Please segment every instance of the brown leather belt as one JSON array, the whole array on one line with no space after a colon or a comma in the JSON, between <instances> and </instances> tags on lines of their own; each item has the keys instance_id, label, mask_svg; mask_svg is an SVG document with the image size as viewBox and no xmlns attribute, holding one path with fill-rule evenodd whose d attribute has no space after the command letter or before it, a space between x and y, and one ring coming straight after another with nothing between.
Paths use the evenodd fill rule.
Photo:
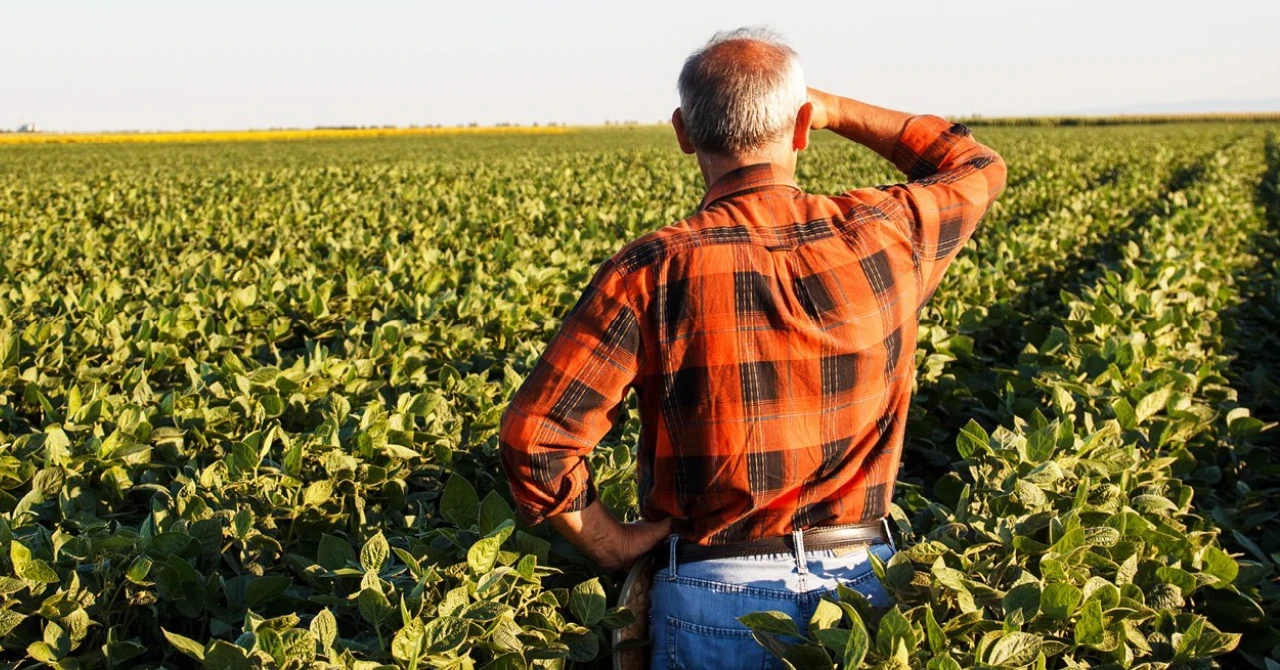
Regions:
<instances>
[{"instance_id":1,"label":"brown leather belt","mask_svg":"<svg viewBox=\"0 0 1280 670\"><path fill-rule=\"evenodd\" d=\"M745 542L706 546L693 544L678 539L676 546L676 563L681 564L710 559L733 558L782 553L794 553L796 540L792 534L780 536ZM871 522L845 525L815 527L802 531L802 542L805 552L842 548L854 545L884 543L890 540L884 519ZM655 547L653 553L659 568L669 559L670 544L664 542Z\"/></svg>"}]
</instances>

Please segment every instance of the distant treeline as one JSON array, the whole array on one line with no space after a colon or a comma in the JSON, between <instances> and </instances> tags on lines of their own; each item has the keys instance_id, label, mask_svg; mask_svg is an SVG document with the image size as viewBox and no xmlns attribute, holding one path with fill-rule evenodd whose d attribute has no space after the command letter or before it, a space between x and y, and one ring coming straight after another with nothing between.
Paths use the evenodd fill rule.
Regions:
<instances>
[{"instance_id":1,"label":"distant treeline","mask_svg":"<svg viewBox=\"0 0 1280 670\"><path fill-rule=\"evenodd\" d=\"M1033 126L1042 127L1131 125L1216 122L1253 122L1257 123L1280 122L1280 112L1269 112L1265 113L1231 113L1144 115L1086 116L1032 117L984 117L978 116L961 118L959 121L971 126Z\"/></svg>"}]
</instances>

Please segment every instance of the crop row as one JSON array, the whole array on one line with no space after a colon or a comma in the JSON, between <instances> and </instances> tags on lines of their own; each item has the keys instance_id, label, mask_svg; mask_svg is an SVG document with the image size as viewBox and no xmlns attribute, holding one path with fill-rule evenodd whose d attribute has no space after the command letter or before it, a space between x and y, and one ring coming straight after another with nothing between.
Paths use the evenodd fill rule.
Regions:
<instances>
[{"instance_id":1,"label":"crop row","mask_svg":"<svg viewBox=\"0 0 1280 670\"><path fill-rule=\"evenodd\" d=\"M497 415L594 268L627 239L686 214L702 194L694 167L658 141L623 133L581 136L235 147L28 147L1 154L0 210L0 402L0 641L7 653L64 668L126 667L202 659L206 667L547 667L599 663L609 654L606 632L630 616L607 605L617 585L544 527L524 528L512 516L494 456ZM1193 234L1194 220L1239 219L1241 235L1264 235L1265 217L1236 207L1262 171L1256 131L1227 126L1138 130L986 131L1013 165L1010 187L927 311L912 453L898 501L914 546L884 574L906 605L928 602L956 662L1016 665L1017 655L992 663L991 647L1009 648L1035 634L1050 666L1123 659L1109 643L1130 619L1152 650L1126 642L1135 659L1163 659L1159 635L1182 635L1223 601L1269 607L1263 581L1226 578L1232 566L1260 580L1260 568L1213 552L1248 550L1214 528L1240 528L1272 509L1255 494L1231 499L1244 464L1182 501L1185 459L1173 463L1156 427L1184 408L1172 399L1128 429L1105 399L1122 396L1137 409L1155 368L1178 358L1165 346L1144 358L1142 377L1077 390L1094 373L1072 353L1092 343L1057 288L1103 289L1108 267L1140 285L1186 258L1201 259L1190 294L1220 288L1194 315L1244 307L1233 274L1259 264L1239 238ZM819 142L801 164L801 183L820 192L895 179L889 167L843 143ZM592 456L603 498L624 515L633 515L635 418L622 422ZM1234 438L1220 416L1197 434L1194 471L1260 442ZM1160 330L1168 313L1131 296L1114 301L1112 335ZM917 607L873 626L893 658L902 621L932 643L927 614ZM1186 327L1178 335L1212 356L1213 373L1236 380L1216 330ZM1068 494L1116 485L1130 510L1107 515ZM1102 644L1071 629L1117 593L1147 608L1102 607ZM1199 580L1182 603L1156 608L1149 590L1187 584L1176 568ZM1165 537L1142 524L1190 529L1166 558L1148 555ZM1222 524L1200 505L1216 494L1234 514ZM1059 619L1047 594L1072 594L1081 600ZM1145 497L1161 485L1179 510L1167 514ZM1123 584L1114 568L1136 555L1141 569ZM1201 625L1195 654L1207 655L1217 632ZM1041 346L1057 331L1071 335L1058 351ZM927 665L936 649L924 644L913 658ZM1041 604L1031 611L1031 577L1039 582ZM1245 535L1273 552L1274 536ZM1076 403L1069 412L1055 406L1063 392ZM1248 284L1263 292L1265 267Z\"/></svg>"},{"instance_id":2,"label":"crop row","mask_svg":"<svg viewBox=\"0 0 1280 670\"><path fill-rule=\"evenodd\" d=\"M990 434L974 421L963 428L954 445L963 462L934 485L931 499L910 495L899 503L916 513L909 528L918 540L878 572L903 605L885 615L867 610L854 592L841 592L839 605L809 623L809 644L783 646L795 623L761 614L748 621L762 640L805 668L829 665L831 656L850 665L868 658L891 668L918 664L932 668L1113 663L1118 666L1160 668L1203 661L1234 648L1240 636L1218 631L1201 613L1207 613L1221 626L1248 633L1253 646L1246 657L1259 666L1272 651L1270 560L1232 559L1217 538L1218 530L1183 479L1202 454L1247 445L1260 427L1226 384L1217 315L1234 301L1230 280L1264 223L1252 202L1261 152L1256 142L1246 140L1199 160L1192 180L1161 198L1166 206L1135 230L1117 265L1079 295L1063 294L1063 314L1043 341L1021 353L1017 365L1001 370L1001 398L986 409L1003 424ZM1203 235L1205 225L1230 222L1221 235Z\"/></svg>"}]
</instances>

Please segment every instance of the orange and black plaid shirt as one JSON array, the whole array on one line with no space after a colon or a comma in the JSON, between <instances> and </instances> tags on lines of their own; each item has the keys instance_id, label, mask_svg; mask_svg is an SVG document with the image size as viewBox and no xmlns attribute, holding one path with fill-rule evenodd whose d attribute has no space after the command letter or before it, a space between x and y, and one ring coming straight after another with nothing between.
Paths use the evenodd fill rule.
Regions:
<instances>
[{"instance_id":1,"label":"orange and black plaid shirt","mask_svg":"<svg viewBox=\"0 0 1280 670\"><path fill-rule=\"evenodd\" d=\"M832 197L807 194L773 164L750 165L730 173L713 184L695 215L633 241L603 263L503 415L500 437L501 460L521 515L529 523L588 506L597 496L585 456L610 429L629 389L637 390L642 428L638 454L639 495L644 518L674 517L676 533L699 544L720 544L781 535L800 528L875 520L887 514L900 459L913 379L918 316L945 271L1005 183L1005 164L997 154L974 140L968 127L925 115L908 120L892 158L910 183L857 189Z\"/></svg>"}]
</instances>

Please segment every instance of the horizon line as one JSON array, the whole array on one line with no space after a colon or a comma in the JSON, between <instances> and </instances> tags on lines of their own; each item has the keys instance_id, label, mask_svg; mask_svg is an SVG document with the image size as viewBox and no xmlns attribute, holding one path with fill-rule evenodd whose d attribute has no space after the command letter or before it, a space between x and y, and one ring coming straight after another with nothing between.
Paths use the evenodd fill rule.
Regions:
<instances>
[{"instance_id":1,"label":"horizon line","mask_svg":"<svg viewBox=\"0 0 1280 670\"><path fill-rule=\"evenodd\" d=\"M9 138L16 136L52 139L58 137L177 135L296 133L351 134L374 136L379 132L410 135L465 134L469 132L503 130L510 132L604 128L609 127L653 127L670 126L669 118L654 122L643 122L635 119L621 120L610 119L595 123L529 122L500 122L489 124L474 122L450 124L329 124L310 126L271 126L236 128L128 129L70 130L42 129L30 121L13 128L0 128L0 135ZM1221 118L1256 118L1262 120L1280 120L1280 105L1271 110L1161 112L1095 112L995 115L989 116L979 113L941 115L949 119L997 124L1025 120L1029 121L1131 119L1158 119L1185 120Z\"/></svg>"}]
</instances>

